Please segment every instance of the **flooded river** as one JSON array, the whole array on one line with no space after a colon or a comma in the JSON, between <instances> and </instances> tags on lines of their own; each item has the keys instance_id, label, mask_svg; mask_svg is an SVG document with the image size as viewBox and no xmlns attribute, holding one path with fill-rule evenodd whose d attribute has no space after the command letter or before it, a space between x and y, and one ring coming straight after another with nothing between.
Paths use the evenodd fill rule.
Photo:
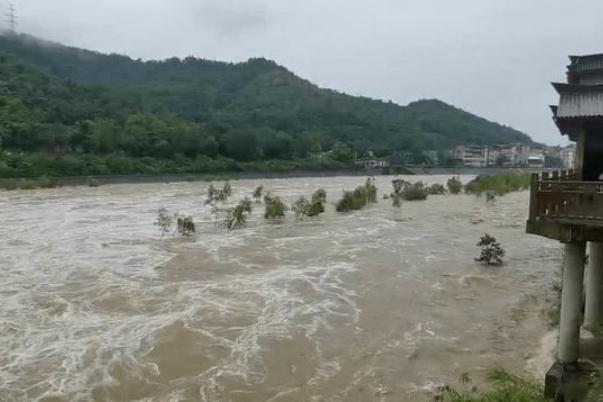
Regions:
<instances>
[{"instance_id":1,"label":"flooded river","mask_svg":"<svg viewBox=\"0 0 603 402\"><path fill-rule=\"evenodd\" d=\"M539 352L546 331L544 298L560 266L560 248L557 242L523 234L529 200L527 192L510 194L491 203L472 196L431 196L425 202L404 202L401 209L393 208L389 199L352 214L337 214L331 204L319 218L298 222L290 215L281 223L265 223L262 206L257 205L247 228L230 232L214 227L210 207L204 205L207 183L118 185L0 193L0 401L257 401L284 402L423 401L438 384L457 381L462 372L481 379L488 368L502 366L521 374L540 376L548 355ZM327 189L330 204L339 198L343 189L351 189L364 181L358 177L234 180L232 203L249 194L259 184L290 202L319 188ZM162 240L154 224L159 207L194 216L199 233L188 240L169 235ZM482 267L472 260L480 253L475 244L484 231L496 236L507 251L506 265L498 268ZM377 177L380 194L391 191L391 177ZM444 183L448 177L412 177L428 183Z\"/></svg>"}]
</instances>

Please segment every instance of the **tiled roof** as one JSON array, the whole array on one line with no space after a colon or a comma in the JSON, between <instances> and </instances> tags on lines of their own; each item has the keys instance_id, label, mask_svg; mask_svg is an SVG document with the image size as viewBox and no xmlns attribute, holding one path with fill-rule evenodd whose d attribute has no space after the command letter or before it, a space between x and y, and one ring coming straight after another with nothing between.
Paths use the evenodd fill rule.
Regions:
<instances>
[{"instance_id":1,"label":"tiled roof","mask_svg":"<svg viewBox=\"0 0 603 402\"><path fill-rule=\"evenodd\" d=\"M587 85L565 84L554 83L553 85L560 95L560 100L559 105L554 112L556 118L561 119L565 118L588 117L603 117L603 85Z\"/></svg>"}]
</instances>

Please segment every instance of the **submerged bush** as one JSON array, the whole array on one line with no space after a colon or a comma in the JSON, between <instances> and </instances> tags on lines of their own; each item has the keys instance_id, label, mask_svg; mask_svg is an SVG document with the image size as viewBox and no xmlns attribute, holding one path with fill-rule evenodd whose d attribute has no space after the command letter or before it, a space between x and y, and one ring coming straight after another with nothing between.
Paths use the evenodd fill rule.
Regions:
<instances>
[{"instance_id":1,"label":"submerged bush","mask_svg":"<svg viewBox=\"0 0 603 402\"><path fill-rule=\"evenodd\" d=\"M443 185L439 184L433 184L427 188L428 193L431 195L438 195L445 194L446 190L446 189Z\"/></svg>"},{"instance_id":2,"label":"submerged bush","mask_svg":"<svg viewBox=\"0 0 603 402\"><path fill-rule=\"evenodd\" d=\"M233 208L227 210L226 216L224 220L224 225L227 229L229 231L243 227L246 223L248 218L252 211L252 203L247 197L242 200Z\"/></svg>"},{"instance_id":3,"label":"submerged bush","mask_svg":"<svg viewBox=\"0 0 603 402\"><path fill-rule=\"evenodd\" d=\"M294 212L297 219L300 219L304 217L313 217L317 216L325 211L324 204L326 201L326 192L322 189L318 189L312 196L311 200L307 200L305 197L301 196L293 205L291 209Z\"/></svg>"},{"instance_id":4,"label":"submerged bush","mask_svg":"<svg viewBox=\"0 0 603 402\"><path fill-rule=\"evenodd\" d=\"M529 173L514 171L504 172L491 175L480 175L474 179L465 186L465 192L467 193L480 195L489 191L490 191L499 196L505 195L510 192L519 191L529 189L530 185L531 176Z\"/></svg>"},{"instance_id":5,"label":"submerged bush","mask_svg":"<svg viewBox=\"0 0 603 402\"><path fill-rule=\"evenodd\" d=\"M365 185L357 188L353 191L348 191L344 192L342 199L336 204L336 210L339 212L347 212L353 210L358 210L363 208L368 203L367 199L367 195Z\"/></svg>"},{"instance_id":6,"label":"submerged bush","mask_svg":"<svg viewBox=\"0 0 603 402\"><path fill-rule=\"evenodd\" d=\"M195 233L196 229L195 224L191 216L177 216L177 230L180 235L185 236L189 236Z\"/></svg>"},{"instance_id":7,"label":"submerged bush","mask_svg":"<svg viewBox=\"0 0 603 402\"><path fill-rule=\"evenodd\" d=\"M163 238L165 234L169 231L173 223L173 218L168 212L165 208L161 208L158 212L158 216L156 222L155 220L154 225L158 227L161 232L161 238Z\"/></svg>"},{"instance_id":8,"label":"submerged bush","mask_svg":"<svg viewBox=\"0 0 603 402\"><path fill-rule=\"evenodd\" d=\"M505 251L500 245L495 238L486 233L482 236L477 244L481 249L480 257L476 258L475 260L482 263L486 265L501 265L503 262L503 258L505 255Z\"/></svg>"},{"instance_id":9,"label":"submerged bush","mask_svg":"<svg viewBox=\"0 0 603 402\"><path fill-rule=\"evenodd\" d=\"M423 200L427 199L428 195L428 191L425 185L421 182L417 182L417 183L406 185L402 191L401 196L404 200L409 201Z\"/></svg>"},{"instance_id":10,"label":"submerged bush","mask_svg":"<svg viewBox=\"0 0 603 402\"><path fill-rule=\"evenodd\" d=\"M280 218L284 217L287 210L287 206L283 203L280 197L273 197L268 195L264 198L265 204L265 213L264 215L266 219L273 219Z\"/></svg>"},{"instance_id":11,"label":"submerged bush","mask_svg":"<svg viewBox=\"0 0 603 402\"><path fill-rule=\"evenodd\" d=\"M359 186L353 191L345 191L342 198L336 205L336 210L339 212L347 212L353 210L358 210L363 208L369 203L377 203L377 189L374 183L374 179L369 178L363 186Z\"/></svg>"},{"instance_id":12,"label":"submerged bush","mask_svg":"<svg viewBox=\"0 0 603 402\"><path fill-rule=\"evenodd\" d=\"M312 202L318 202L325 203L327 200L327 194L325 190L323 189L318 189L312 196Z\"/></svg>"},{"instance_id":13,"label":"submerged bush","mask_svg":"<svg viewBox=\"0 0 603 402\"><path fill-rule=\"evenodd\" d=\"M463 189L463 185L459 178L457 177L452 177L447 181L447 185L448 191L452 194L460 194Z\"/></svg>"}]
</instances>

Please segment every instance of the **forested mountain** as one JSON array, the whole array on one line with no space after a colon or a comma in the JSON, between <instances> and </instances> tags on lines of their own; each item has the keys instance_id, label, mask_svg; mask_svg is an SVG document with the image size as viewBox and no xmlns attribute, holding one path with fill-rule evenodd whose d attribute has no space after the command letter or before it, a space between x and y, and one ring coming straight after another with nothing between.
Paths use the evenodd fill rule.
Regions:
<instances>
[{"instance_id":1,"label":"forested mountain","mask_svg":"<svg viewBox=\"0 0 603 402\"><path fill-rule=\"evenodd\" d=\"M1 176L50 174L65 175L124 173L194 172L249 169L342 167L349 163L354 153L361 155L371 150L383 156L398 152L411 153L420 164L423 150L443 150L458 144L531 143L530 137L520 132L488 121L437 100L424 100L402 106L361 97L354 97L318 87L271 61L263 59L251 59L244 63L232 64L192 58L145 62L118 55L107 55L44 41L29 36L8 34L0 36L0 138L1 142L0 171Z\"/></svg>"}]
</instances>

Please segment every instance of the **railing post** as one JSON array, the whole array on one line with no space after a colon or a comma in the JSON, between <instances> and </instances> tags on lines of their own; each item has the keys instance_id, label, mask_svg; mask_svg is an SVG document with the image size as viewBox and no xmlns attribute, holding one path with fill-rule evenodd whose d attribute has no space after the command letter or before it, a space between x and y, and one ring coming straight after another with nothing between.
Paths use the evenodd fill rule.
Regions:
<instances>
[{"instance_id":1,"label":"railing post","mask_svg":"<svg viewBox=\"0 0 603 402\"><path fill-rule=\"evenodd\" d=\"M537 198L539 174L531 174L530 195L529 218L529 220L535 220L539 213L538 208L538 202Z\"/></svg>"}]
</instances>

